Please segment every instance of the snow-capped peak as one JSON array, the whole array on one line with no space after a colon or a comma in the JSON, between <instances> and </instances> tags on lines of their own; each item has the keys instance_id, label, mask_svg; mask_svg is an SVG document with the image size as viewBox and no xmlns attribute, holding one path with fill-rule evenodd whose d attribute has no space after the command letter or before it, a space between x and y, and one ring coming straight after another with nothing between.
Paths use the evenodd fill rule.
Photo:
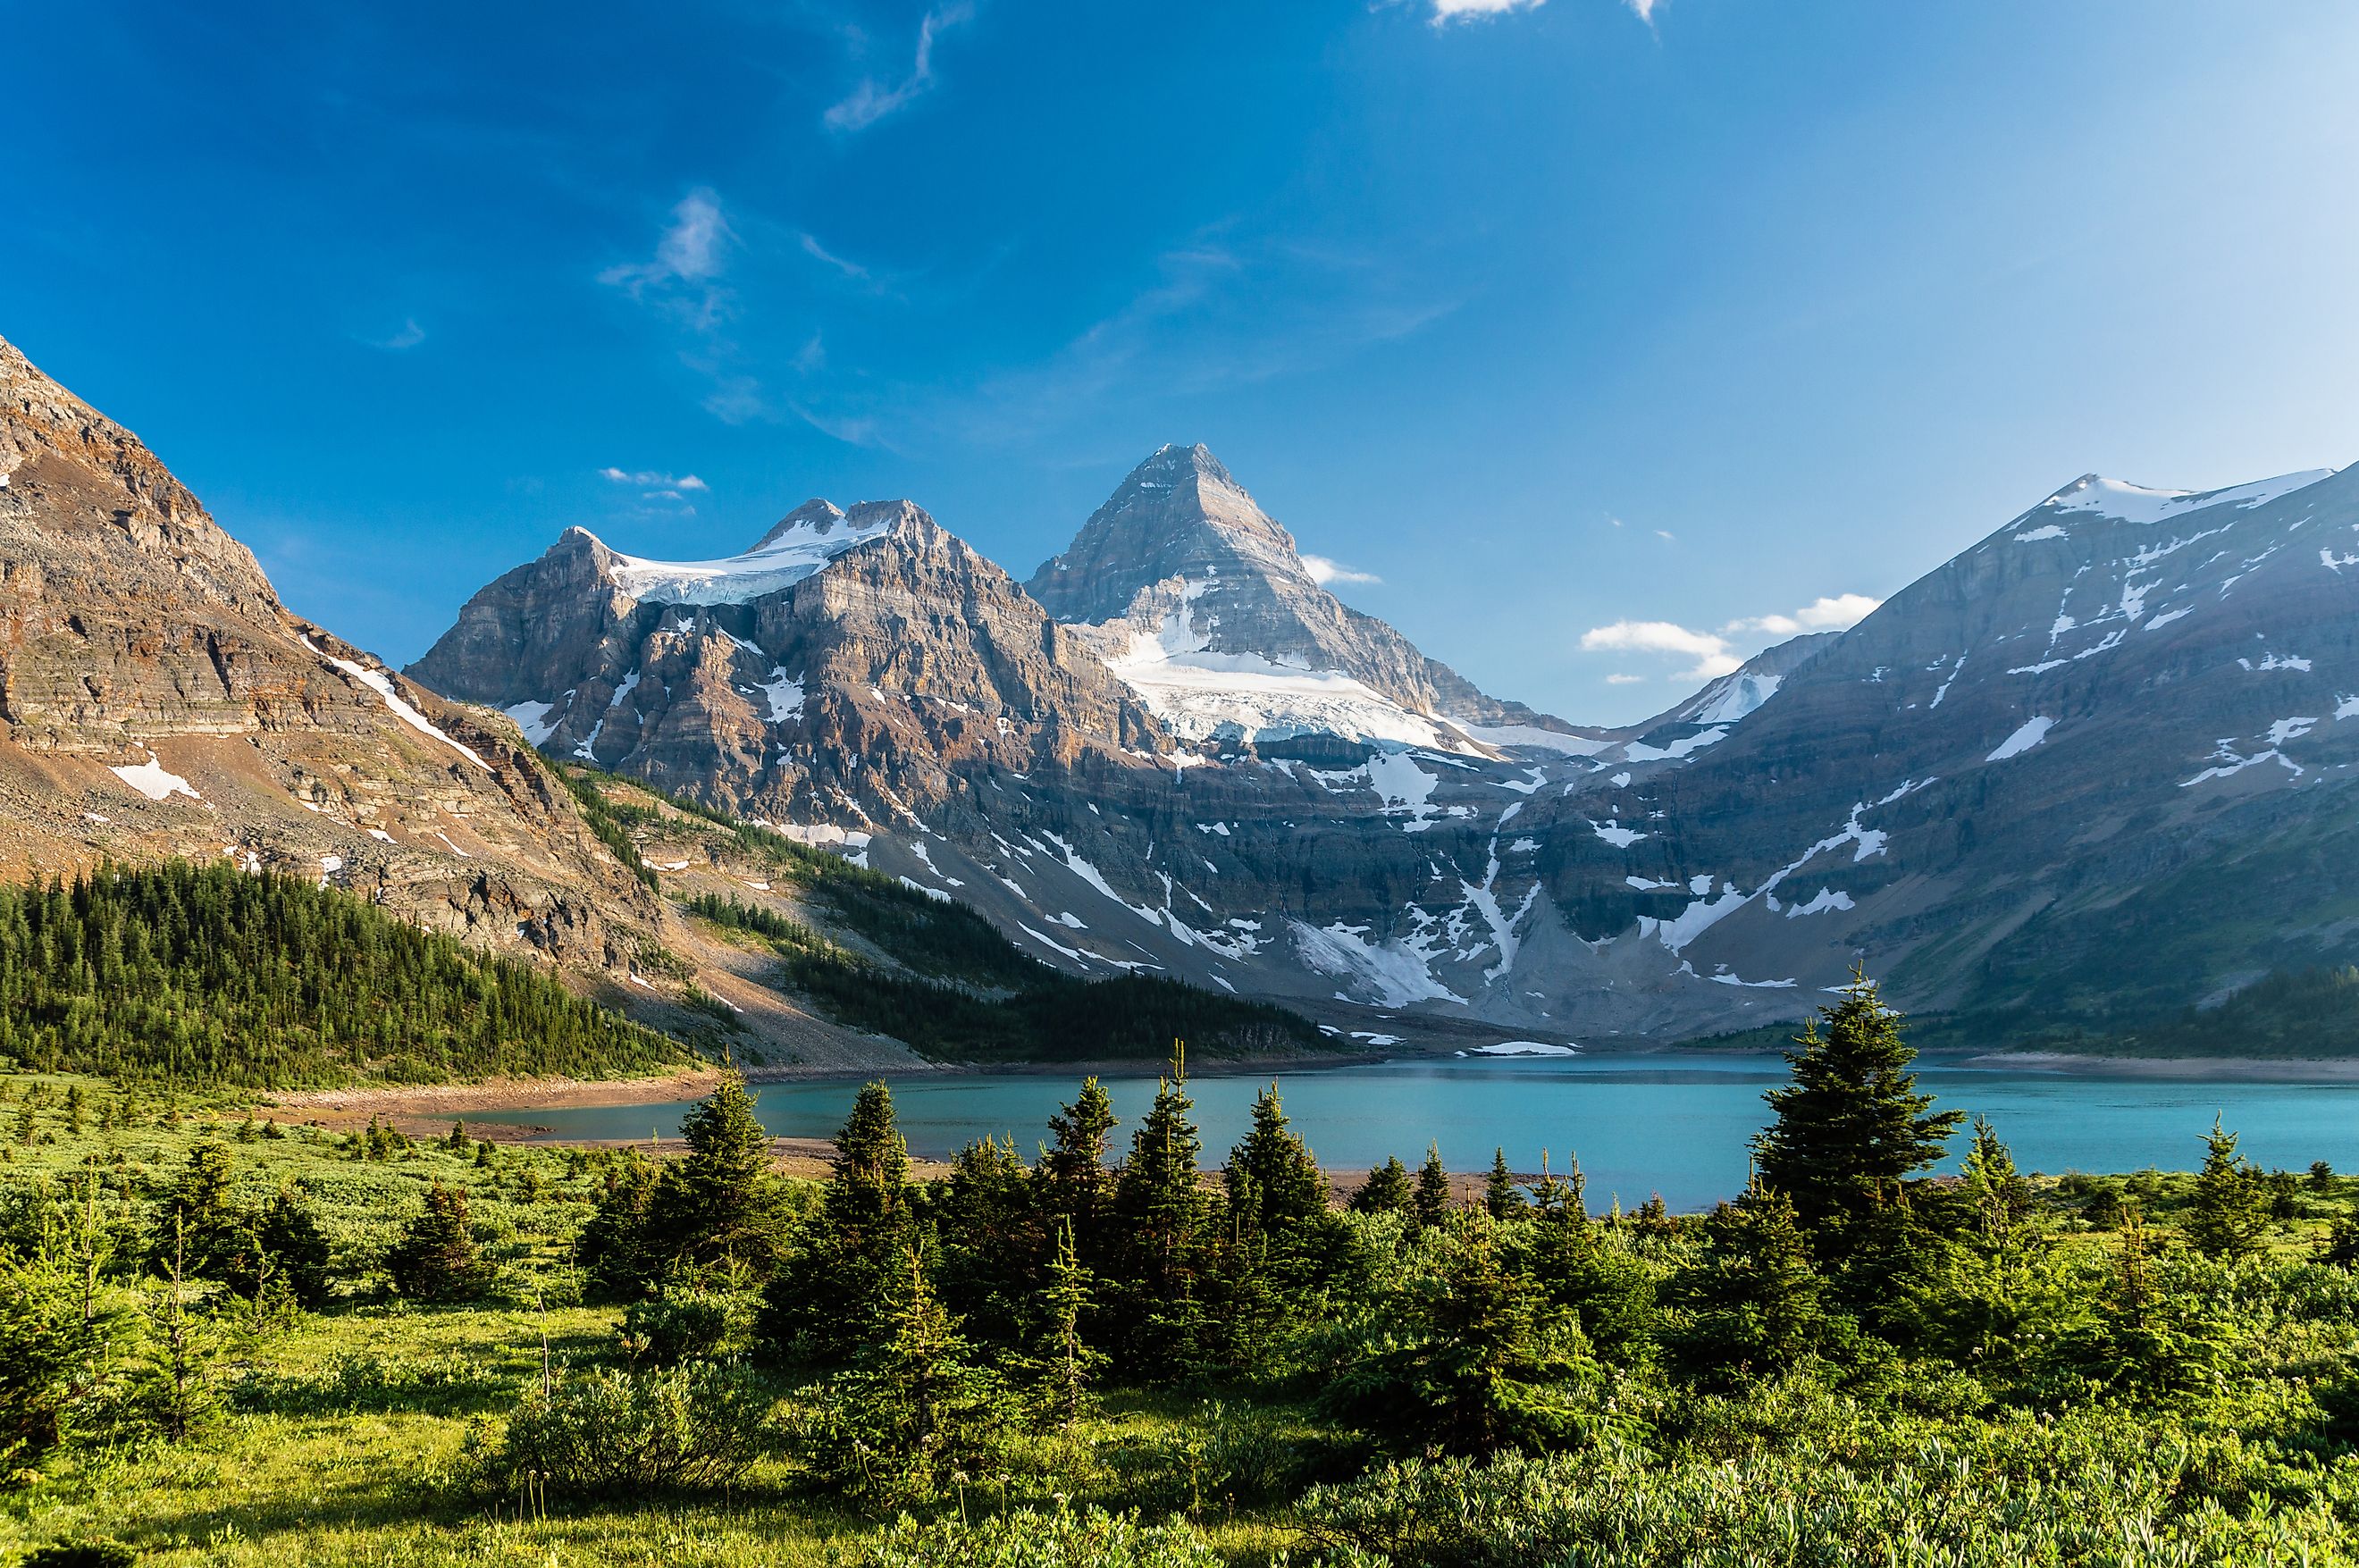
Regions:
<instances>
[{"instance_id":1,"label":"snow-capped peak","mask_svg":"<svg viewBox=\"0 0 2359 1568\"><path fill-rule=\"evenodd\" d=\"M2088 474L2047 498L2020 522L2043 517L2086 515L2141 525L2154 524L2220 505L2247 509L2267 504L2331 476L2336 471L2318 468L2234 486L2199 492L2148 487Z\"/></svg>"},{"instance_id":2,"label":"snow-capped peak","mask_svg":"<svg viewBox=\"0 0 2359 1568\"><path fill-rule=\"evenodd\" d=\"M766 534L753 549L734 557L698 561L669 561L635 557L614 551L583 528L570 529L606 547L612 559L607 574L622 592L642 602L700 604L742 604L803 581L853 547L886 534L910 509L906 503L860 503L849 514L822 500L806 503Z\"/></svg>"}]
</instances>

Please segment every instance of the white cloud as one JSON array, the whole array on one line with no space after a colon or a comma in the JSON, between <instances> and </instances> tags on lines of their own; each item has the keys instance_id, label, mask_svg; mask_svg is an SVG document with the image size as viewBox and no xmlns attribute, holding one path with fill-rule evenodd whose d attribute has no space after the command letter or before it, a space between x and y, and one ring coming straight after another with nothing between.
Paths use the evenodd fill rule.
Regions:
<instances>
[{"instance_id":1,"label":"white cloud","mask_svg":"<svg viewBox=\"0 0 2359 1568\"><path fill-rule=\"evenodd\" d=\"M1847 629L1878 607L1879 601L1854 593L1820 598L1788 615L1774 614L1732 621L1716 633L1686 627L1671 622L1622 620L1585 631L1579 645L1583 651L1608 651L1655 654L1694 661L1676 675L1680 678L1707 681L1735 671L1743 662L1739 650L1748 644L1757 647L1763 635L1782 639L1807 632ZM1625 683L1620 677L1607 677L1610 683Z\"/></svg>"},{"instance_id":2,"label":"white cloud","mask_svg":"<svg viewBox=\"0 0 2359 1568\"><path fill-rule=\"evenodd\" d=\"M1546 0L1430 0L1432 10L1432 25L1438 27L1482 17L1502 16L1515 11L1536 8Z\"/></svg>"},{"instance_id":3,"label":"white cloud","mask_svg":"<svg viewBox=\"0 0 2359 1568\"><path fill-rule=\"evenodd\" d=\"M1322 585L1332 583L1380 583L1383 580L1375 574L1355 570L1323 556L1305 553L1299 558L1314 582Z\"/></svg>"},{"instance_id":4,"label":"white cloud","mask_svg":"<svg viewBox=\"0 0 2359 1568\"><path fill-rule=\"evenodd\" d=\"M1604 677L1606 684L1618 686L1643 682L1647 678L1640 675L1625 672L1613 672Z\"/></svg>"},{"instance_id":5,"label":"white cloud","mask_svg":"<svg viewBox=\"0 0 2359 1568\"><path fill-rule=\"evenodd\" d=\"M931 57L935 40L941 31L972 18L973 5L962 1L927 13L920 23L911 74L895 87L883 87L872 78L864 78L851 94L824 112L823 122L831 130L856 132L897 111L929 89L934 80Z\"/></svg>"},{"instance_id":6,"label":"white cloud","mask_svg":"<svg viewBox=\"0 0 2359 1568\"><path fill-rule=\"evenodd\" d=\"M1640 20L1651 28L1654 25L1655 14L1664 0L1624 0L1629 10Z\"/></svg>"},{"instance_id":7,"label":"white cloud","mask_svg":"<svg viewBox=\"0 0 2359 1568\"><path fill-rule=\"evenodd\" d=\"M402 327L386 338L370 341L371 346L392 352L401 352L415 347L425 340L427 334L415 319L406 319Z\"/></svg>"},{"instance_id":8,"label":"white cloud","mask_svg":"<svg viewBox=\"0 0 2359 1568\"><path fill-rule=\"evenodd\" d=\"M1723 630L1733 636L1756 632L1787 638L1806 632L1848 629L1879 607L1881 602L1866 595L1849 593L1834 596L1823 596L1788 615L1774 614L1732 622Z\"/></svg>"},{"instance_id":9,"label":"white cloud","mask_svg":"<svg viewBox=\"0 0 2359 1568\"><path fill-rule=\"evenodd\" d=\"M658 471L626 471L612 465L597 471L600 476L613 483L644 488L682 491L707 491L710 485L695 474L675 475Z\"/></svg>"},{"instance_id":10,"label":"white cloud","mask_svg":"<svg viewBox=\"0 0 2359 1568\"><path fill-rule=\"evenodd\" d=\"M1694 659L1693 667L1680 673L1688 679L1710 680L1733 671L1742 663L1730 650L1726 639L1713 634L1692 630L1669 622L1622 620L1584 632L1580 644L1582 650L1652 653Z\"/></svg>"}]
</instances>

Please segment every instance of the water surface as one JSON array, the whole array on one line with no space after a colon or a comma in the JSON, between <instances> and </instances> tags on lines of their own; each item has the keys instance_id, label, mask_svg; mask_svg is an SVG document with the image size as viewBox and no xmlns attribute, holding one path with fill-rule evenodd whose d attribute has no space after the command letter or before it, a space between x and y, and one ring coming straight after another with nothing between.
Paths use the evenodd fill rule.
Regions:
<instances>
[{"instance_id":1,"label":"water surface","mask_svg":"<svg viewBox=\"0 0 2359 1568\"><path fill-rule=\"evenodd\" d=\"M1430 1058L1278 1074L1287 1114L1327 1167L1364 1169L1394 1154L1414 1167L1432 1140L1451 1170L1486 1169L1497 1147L1517 1171L1537 1171L1544 1149L1560 1172L1568 1151L1579 1153L1593 1209L1618 1197L1626 1208L1658 1192L1676 1210L1701 1208L1743 1186L1748 1141L1768 1119L1762 1092L1786 1079L1778 1059L1686 1053L1592 1054L1559 1059ZM2075 1076L2055 1073L1920 1064L1919 1082L1943 1106L1988 1115L2026 1171L2192 1169L2216 1113L2243 1136L2242 1151L2265 1166L2300 1169L2318 1159L2359 1170L2359 1085ZM1073 1095L1078 1080L1056 1075L930 1074L890 1079L901 1127L913 1153L944 1159L975 1138L1012 1135L1027 1157L1047 1136L1047 1116ZM559 1139L672 1137L692 1101L477 1113L478 1120L528 1122ZM832 1081L759 1085L757 1106L763 1124L777 1136L828 1138L841 1126L859 1084ZM1269 1077L1196 1077L1189 1085L1212 1166L1248 1126L1251 1104ZM1118 1116L1117 1151L1155 1094L1157 1078L1145 1074L1103 1079Z\"/></svg>"}]
</instances>

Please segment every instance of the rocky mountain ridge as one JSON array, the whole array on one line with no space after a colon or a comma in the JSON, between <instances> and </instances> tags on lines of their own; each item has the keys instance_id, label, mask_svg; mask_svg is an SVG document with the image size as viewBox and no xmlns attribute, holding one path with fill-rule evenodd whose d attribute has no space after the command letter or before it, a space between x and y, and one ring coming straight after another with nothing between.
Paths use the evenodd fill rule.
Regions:
<instances>
[{"instance_id":1,"label":"rocky mountain ridge","mask_svg":"<svg viewBox=\"0 0 2359 1568\"><path fill-rule=\"evenodd\" d=\"M2026 1029L2118 1013L2100 992L2036 1019L2026 1009L2042 977L2090 948L2063 927L2110 931L2178 877L2222 877L2310 833L2336 843L2345 808L2335 714L2359 715L2353 611L2353 480L2322 473L2198 496L2081 480L1902 593L1855 628L1781 644L1644 725L1589 732L1483 695L1314 583L1288 536L1202 448L1165 447L1141 464L1025 593L994 577L993 614L1060 653L1045 732L1089 737L1063 757L970 752L915 731L889 756L863 749L848 728L778 745L803 778L858 756L837 793L801 788L759 797L789 833L842 842L867 863L977 908L1044 959L1088 975L1151 969L1302 1007L1373 1043L1513 1030L1545 1039L1675 1038L1798 1015L1859 961L1893 976L1904 1000ZM2247 942L2218 943L2193 924L2171 975L2123 991L2128 1010L2177 1007L2286 960L2333 962L2352 945L2331 882ZM983 649L917 632L913 598L848 677L855 691L897 637L923 653L897 669L897 713L976 696ZM628 750L601 758L730 804L718 773ZM2255 679L2299 679L2316 695L2264 715ZM860 543L794 587L827 583L879 546ZM691 615L633 602L658 626Z\"/></svg>"}]
</instances>

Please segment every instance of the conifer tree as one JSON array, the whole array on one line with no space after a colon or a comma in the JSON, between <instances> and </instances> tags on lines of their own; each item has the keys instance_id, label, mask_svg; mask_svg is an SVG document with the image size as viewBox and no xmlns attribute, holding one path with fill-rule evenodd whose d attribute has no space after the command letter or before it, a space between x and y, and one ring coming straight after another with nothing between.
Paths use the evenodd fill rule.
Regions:
<instances>
[{"instance_id":1,"label":"conifer tree","mask_svg":"<svg viewBox=\"0 0 2359 1568\"><path fill-rule=\"evenodd\" d=\"M1040 1211L1041 1188L1017 1155L1012 1139L973 1140L956 1158L949 1179L932 1186L927 1216L941 1238L938 1281L946 1306L962 1317L974 1338L1010 1350L1024 1338L1037 1285L1051 1252L1049 1218ZM1070 1216L1054 1216L1061 1226L1070 1227Z\"/></svg>"},{"instance_id":2,"label":"conifer tree","mask_svg":"<svg viewBox=\"0 0 2359 1568\"><path fill-rule=\"evenodd\" d=\"M223 1279L236 1268L236 1260L248 1240L244 1224L232 1201L234 1160L229 1148L209 1136L192 1144L186 1163L167 1197L159 1220L154 1265L159 1274L168 1262L195 1279Z\"/></svg>"},{"instance_id":3,"label":"conifer tree","mask_svg":"<svg viewBox=\"0 0 2359 1568\"><path fill-rule=\"evenodd\" d=\"M790 1364L811 1367L842 1366L886 1332L903 1271L916 1242L904 1140L898 1132L889 1088L879 1081L864 1084L836 1138L831 1174L815 1220L803 1226L766 1291L759 1333Z\"/></svg>"},{"instance_id":4,"label":"conifer tree","mask_svg":"<svg viewBox=\"0 0 2359 1568\"><path fill-rule=\"evenodd\" d=\"M663 1259L661 1249L652 1244L649 1223L658 1177L654 1166L635 1149L627 1149L617 1166L609 1166L595 1210L579 1236L577 1258L600 1295L624 1300L644 1293L660 1274Z\"/></svg>"},{"instance_id":5,"label":"conifer tree","mask_svg":"<svg viewBox=\"0 0 2359 1568\"><path fill-rule=\"evenodd\" d=\"M1421 1225L1439 1226L1443 1223L1451 1206L1450 1178L1442 1163L1437 1143L1430 1143L1428 1155L1419 1171L1413 1197L1414 1214Z\"/></svg>"},{"instance_id":6,"label":"conifer tree","mask_svg":"<svg viewBox=\"0 0 2359 1568\"><path fill-rule=\"evenodd\" d=\"M1203 1353L1204 1309L1200 1286L1209 1203L1199 1173L1201 1142L1183 1083L1167 1078L1134 1138L1132 1149L1116 1178L1114 1207L1122 1229L1125 1264L1123 1283L1133 1298L1128 1346L1133 1363L1155 1377L1180 1377L1198 1365Z\"/></svg>"},{"instance_id":7,"label":"conifer tree","mask_svg":"<svg viewBox=\"0 0 2359 1568\"><path fill-rule=\"evenodd\" d=\"M2206 1140L2206 1158L2197 1178L2185 1229L2189 1242L2208 1258L2236 1260L2258 1253L2269 1224L2269 1196L2258 1170L2237 1155L2238 1135L2226 1131L2218 1117Z\"/></svg>"},{"instance_id":8,"label":"conifer tree","mask_svg":"<svg viewBox=\"0 0 2359 1568\"><path fill-rule=\"evenodd\" d=\"M1992 1256L2010 1254L2033 1209L2030 1184L2017 1173L2010 1150L1998 1138L1987 1119L1977 1116L1973 1122L1972 1145L1962 1167L1962 1185L1982 1247Z\"/></svg>"},{"instance_id":9,"label":"conifer tree","mask_svg":"<svg viewBox=\"0 0 2359 1568\"><path fill-rule=\"evenodd\" d=\"M1774 1373L1821 1347L1828 1339L1831 1321L1821 1301L1823 1284L1813 1269L1792 1201L1756 1179L1736 1201L1723 1203L1707 1221L1704 1258L1673 1279L1673 1293L1692 1314L1678 1345L1690 1374L1706 1382L1728 1382Z\"/></svg>"},{"instance_id":10,"label":"conifer tree","mask_svg":"<svg viewBox=\"0 0 2359 1568\"><path fill-rule=\"evenodd\" d=\"M1908 1066L1916 1054L1901 1037L1899 1015L1882 1005L1874 983L1857 971L1842 1001L1809 1022L1788 1057L1792 1081L1765 1095L1777 1118L1756 1144L1760 1185L1788 1198L1821 1264L1832 1266L1890 1256L1897 1250L1907 1214L1906 1183L1937 1161L1963 1113L1931 1111L1933 1096L1919 1093Z\"/></svg>"},{"instance_id":11,"label":"conifer tree","mask_svg":"<svg viewBox=\"0 0 2359 1568\"><path fill-rule=\"evenodd\" d=\"M1071 1217L1061 1220L1039 1297L1041 1326L1033 1360L1038 1373L1038 1388L1043 1409L1057 1425L1069 1426L1087 1412L1091 1403L1089 1389L1106 1357L1082 1340L1080 1323L1093 1302L1090 1274L1078 1257Z\"/></svg>"},{"instance_id":12,"label":"conifer tree","mask_svg":"<svg viewBox=\"0 0 2359 1568\"><path fill-rule=\"evenodd\" d=\"M1484 1208L1495 1221L1506 1221L1523 1216L1527 1208L1525 1199L1506 1161L1503 1148L1495 1149L1495 1160L1487 1178L1484 1192Z\"/></svg>"},{"instance_id":13,"label":"conifer tree","mask_svg":"<svg viewBox=\"0 0 2359 1568\"><path fill-rule=\"evenodd\" d=\"M1304 1225L1327 1213L1327 1183L1306 1143L1288 1128L1275 1083L1256 1096L1251 1129L1232 1151L1224 1172L1232 1221L1245 1231L1284 1245Z\"/></svg>"},{"instance_id":14,"label":"conifer tree","mask_svg":"<svg viewBox=\"0 0 2359 1568\"><path fill-rule=\"evenodd\" d=\"M690 1152L663 1170L652 1207L653 1234L669 1258L703 1265L726 1264L766 1278L774 1261L779 1225L774 1189L768 1176L768 1136L756 1116L753 1100L742 1074L732 1070L683 1120L680 1135Z\"/></svg>"},{"instance_id":15,"label":"conifer tree","mask_svg":"<svg viewBox=\"0 0 2359 1568\"><path fill-rule=\"evenodd\" d=\"M1350 1207L1357 1214L1408 1214L1412 1212L1414 1199L1410 1176L1403 1163L1396 1157L1389 1157L1382 1165L1372 1167L1367 1177L1350 1200Z\"/></svg>"},{"instance_id":16,"label":"conifer tree","mask_svg":"<svg viewBox=\"0 0 2359 1568\"><path fill-rule=\"evenodd\" d=\"M425 1212L410 1222L385 1260L396 1290L415 1301L442 1303L463 1301L480 1297L490 1285L493 1270L481 1259L471 1232L466 1192L435 1181L427 1189Z\"/></svg>"},{"instance_id":17,"label":"conifer tree","mask_svg":"<svg viewBox=\"0 0 2359 1568\"><path fill-rule=\"evenodd\" d=\"M1071 1219L1081 1255L1093 1257L1102 1248L1112 1200L1113 1176L1107 1167L1110 1135L1116 1122L1108 1094L1095 1076L1086 1077L1074 1101L1049 1117L1054 1142L1040 1154L1038 1175L1048 1213Z\"/></svg>"}]
</instances>

